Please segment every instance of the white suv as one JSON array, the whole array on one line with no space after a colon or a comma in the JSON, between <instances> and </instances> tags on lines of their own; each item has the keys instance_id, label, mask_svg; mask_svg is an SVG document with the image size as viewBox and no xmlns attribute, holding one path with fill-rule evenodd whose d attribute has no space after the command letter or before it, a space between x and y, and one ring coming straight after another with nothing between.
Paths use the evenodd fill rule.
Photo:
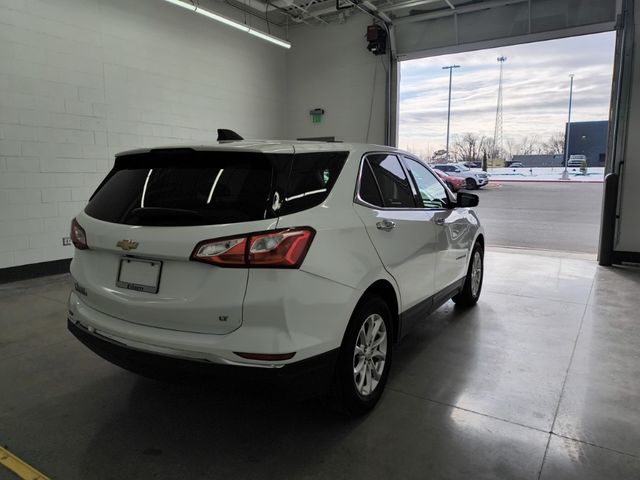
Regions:
<instances>
[{"instance_id":1,"label":"white suv","mask_svg":"<svg viewBox=\"0 0 640 480\"><path fill-rule=\"evenodd\" d=\"M75 285L69 299L68 327L77 338L105 359L133 371L154 377L158 372L217 371L271 375L276 379L289 379L313 371L313 382L330 381L342 404L352 413L361 413L375 405L385 385L391 362L392 347L415 324L449 299L467 307L477 303L483 278L483 231L473 209L479 198L469 193L452 194L428 167L410 154L387 147L354 144L242 141L202 146L134 150L117 155L114 167L97 189L84 211L73 220L71 234L76 250L70 269Z\"/></svg>"},{"instance_id":2,"label":"white suv","mask_svg":"<svg viewBox=\"0 0 640 480\"><path fill-rule=\"evenodd\" d=\"M448 175L465 179L467 185L467 189L477 189L488 184L489 181L487 173L483 171L473 170L463 164L453 163L449 164L436 164L431 166L434 168L444 172Z\"/></svg>"}]
</instances>

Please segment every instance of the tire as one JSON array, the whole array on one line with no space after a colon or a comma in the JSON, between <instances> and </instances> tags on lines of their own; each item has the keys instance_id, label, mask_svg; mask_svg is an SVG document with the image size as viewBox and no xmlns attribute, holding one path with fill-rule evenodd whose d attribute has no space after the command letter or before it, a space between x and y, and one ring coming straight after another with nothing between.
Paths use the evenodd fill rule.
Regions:
<instances>
[{"instance_id":1,"label":"tire","mask_svg":"<svg viewBox=\"0 0 640 480\"><path fill-rule=\"evenodd\" d=\"M462 290L456 295L452 299L456 304L465 307L470 307L476 304L481 294L484 271L483 247L480 243L476 242L472 252L464 285Z\"/></svg>"},{"instance_id":2,"label":"tire","mask_svg":"<svg viewBox=\"0 0 640 480\"><path fill-rule=\"evenodd\" d=\"M352 416L361 415L371 410L376 404L380 398L386 385L392 358L392 324L390 311L386 303L378 297L365 297L356 308L351 318L343 339L333 381L332 391L334 399L340 408ZM377 348L365 350L365 346L378 343ZM372 333L372 329L377 331L371 339L366 333ZM362 368L360 373L355 372L358 366ZM377 380L375 374L371 376L371 372L377 372ZM363 353L357 353L357 347Z\"/></svg>"},{"instance_id":3,"label":"tire","mask_svg":"<svg viewBox=\"0 0 640 480\"><path fill-rule=\"evenodd\" d=\"M475 179L468 177L470 178L466 178L466 186L468 190L474 190L479 188Z\"/></svg>"}]
</instances>

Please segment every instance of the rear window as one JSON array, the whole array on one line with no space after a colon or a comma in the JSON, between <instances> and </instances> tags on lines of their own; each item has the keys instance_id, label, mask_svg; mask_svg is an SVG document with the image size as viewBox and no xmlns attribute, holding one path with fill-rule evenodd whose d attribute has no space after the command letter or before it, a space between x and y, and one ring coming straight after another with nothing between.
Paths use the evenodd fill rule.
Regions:
<instances>
[{"instance_id":1,"label":"rear window","mask_svg":"<svg viewBox=\"0 0 640 480\"><path fill-rule=\"evenodd\" d=\"M321 153L307 153L295 155L290 173L285 200L280 211L280 216L305 210L317 205L324 201L335 183L347 157L347 152L323 152Z\"/></svg>"},{"instance_id":2,"label":"rear window","mask_svg":"<svg viewBox=\"0 0 640 480\"><path fill-rule=\"evenodd\" d=\"M134 225L176 226L224 224L261 220L310 208L320 203L326 198L337 178L346 158L346 153L286 154L269 155L258 153L236 152L201 152L185 149L173 150L157 150L149 153L118 157L115 166L91 198L85 210L88 215L107 222Z\"/></svg>"}]
</instances>

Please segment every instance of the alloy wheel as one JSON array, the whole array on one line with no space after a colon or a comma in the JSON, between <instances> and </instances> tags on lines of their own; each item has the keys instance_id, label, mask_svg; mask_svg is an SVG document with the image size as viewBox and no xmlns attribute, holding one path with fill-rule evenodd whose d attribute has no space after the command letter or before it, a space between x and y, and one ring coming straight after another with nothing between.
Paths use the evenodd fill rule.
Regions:
<instances>
[{"instance_id":1,"label":"alloy wheel","mask_svg":"<svg viewBox=\"0 0 640 480\"><path fill-rule=\"evenodd\" d=\"M471 271L471 292L473 297L477 297L479 292L480 287L482 278L482 258L480 252L476 251L473 257Z\"/></svg>"},{"instance_id":2,"label":"alloy wheel","mask_svg":"<svg viewBox=\"0 0 640 480\"><path fill-rule=\"evenodd\" d=\"M381 379L383 374L387 358L387 331L383 318L379 315L375 313L368 316L363 323L357 335L353 358L353 377L358 393L363 396L368 396L375 390Z\"/></svg>"}]
</instances>

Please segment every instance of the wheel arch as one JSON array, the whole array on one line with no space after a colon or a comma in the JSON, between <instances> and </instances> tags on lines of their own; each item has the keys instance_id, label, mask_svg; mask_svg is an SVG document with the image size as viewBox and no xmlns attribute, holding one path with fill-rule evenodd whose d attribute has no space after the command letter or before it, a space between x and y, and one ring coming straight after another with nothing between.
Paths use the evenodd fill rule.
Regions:
<instances>
[{"instance_id":1,"label":"wheel arch","mask_svg":"<svg viewBox=\"0 0 640 480\"><path fill-rule=\"evenodd\" d=\"M361 296L356 306L356 309L366 297L374 296L383 299L388 306L392 316L392 321L393 331L392 336L394 344L398 341L399 321L399 309L400 303L395 289L391 283L385 279L378 279L366 289Z\"/></svg>"}]
</instances>

